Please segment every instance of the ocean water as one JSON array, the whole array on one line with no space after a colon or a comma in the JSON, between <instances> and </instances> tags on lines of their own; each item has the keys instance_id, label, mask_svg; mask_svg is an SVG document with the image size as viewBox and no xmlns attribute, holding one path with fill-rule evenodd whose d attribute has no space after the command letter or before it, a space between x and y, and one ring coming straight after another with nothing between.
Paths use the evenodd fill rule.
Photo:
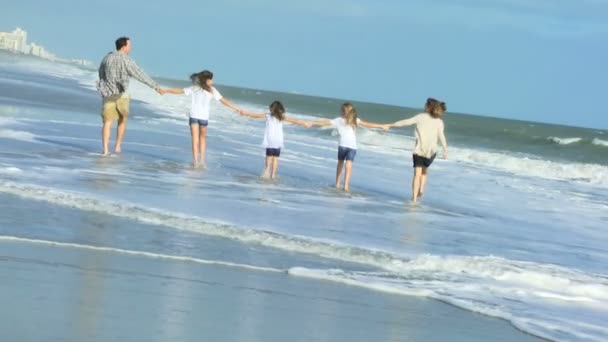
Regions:
<instances>
[{"instance_id":1,"label":"ocean water","mask_svg":"<svg viewBox=\"0 0 608 342\"><path fill-rule=\"evenodd\" d=\"M333 190L337 136L331 129L310 129L285 125L286 146L282 152L277 181L264 181L258 178L263 166L262 136L265 122L240 117L223 106L214 106L208 132L207 169L190 169L190 140L186 119L189 102L186 97L167 95L162 97L134 81L131 90L133 105L122 156L99 157L99 99L94 88L97 73L75 67L1 55L0 60L0 193L2 214L0 230L2 243L34 244L59 248L87 248L95 252L161 256L179 262L200 262L245 268L247 272L277 270L302 281L314 280L396 296L429 298L472 312L504 320L523 332L557 341L608 341L608 249L608 134L607 130L569 127L448 113L445 119L451 159L437 160L430 170L428 189L420 205L410 206L412 129L386 131L358 129L359 149L351 183L351 195ZM285 102L289 115L306 120L337 116L342 100L219 86L221 94L249 110L263 111L275 98ZM117 230L111 246L96 238L83 238L75 227L62 229L63 222L45 227L51 220L73 220L60 213L36 217L35 203L87 213L95 218L73 226L94 229L99 222L128 228ZM416 113L416 109L355 102L364 120L389 123ZM151 234L146 241L137 241L135 231L156 225L191 237L192 243L169 243ZM197 236L204 236L208 244L236 244L206 255ZM242 263L250 249L269 256ZM187 83L163 79L164 85L179 86ZM23 202L35 209L20 212ZM141 227L119 222L137 222Z\"/></svg>"}]
</instances>

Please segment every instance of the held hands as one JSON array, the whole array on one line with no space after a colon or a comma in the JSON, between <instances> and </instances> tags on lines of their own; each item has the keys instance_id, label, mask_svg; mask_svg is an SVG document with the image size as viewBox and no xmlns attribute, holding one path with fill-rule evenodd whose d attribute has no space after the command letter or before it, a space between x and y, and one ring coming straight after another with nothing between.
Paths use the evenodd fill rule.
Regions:
<instances>
[{"instance_id":1,"label":"held hands","mask_svg":"<svg viewBox=\"0 0 608 342\"><path fill-rule=\"evenodd\" d=\"M313 126L312 122L304 122L303 126L306 128L311 128Z\"/></svg>"},{"instance_id":2,"label":"held hands","mask_svg":"<svg viewBox=\"0 0 608 342\"><path fill-rule=\"evenodd\" d=\"M381 125L381 128L385 131L389 131L389 129L393 126L390 124L383 124L385 125Z\"/></svg>"}]
</instances>

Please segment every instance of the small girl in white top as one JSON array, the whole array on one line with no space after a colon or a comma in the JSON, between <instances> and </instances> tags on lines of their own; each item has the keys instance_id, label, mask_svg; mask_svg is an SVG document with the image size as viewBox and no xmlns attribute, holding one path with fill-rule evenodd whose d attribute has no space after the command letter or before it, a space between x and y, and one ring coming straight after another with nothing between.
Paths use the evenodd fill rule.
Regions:
<instances>
[{"instance_id":1,"label":"small girl in white top","mask_svg":"<svg viewBox=\"0 0 608 342\"><path fill-rule=\"evenodd\" d=\"M209 117L211 100L213 99L236 111L241 110L221 95L213 85L213 73L207 70L195 73L190 76L193 85L185 88L165 88L160 90L161 94L169 93L172 94L183 94L191 96L191 106L189 114L189 124L191 133L192 143L193 166L196 167L200 164L205 165L206 136Z\"/></svg>"},{"instance_id":2,"label":"small girl in white top","mask_svg":"<svg viewBox=\"0 0 608 342\"><path fill-rule=\"evenodd\" d=\"M432 98L428 98L425 107L425 112L408 119L398 121L390 125L390 127L401 127L405 126L416 125L415 133L416 139L416 144L413 153L413 159L414 173L412 183L412 201L416 202L419 197L422 197L427 179L428 173L428 169L436 156L437 150L437 141L439 140L443 148L443 158L447 160L447 144L444 132L444 124L441 118L447 109L445 103Z\"/></svg>"},{"instance_id":3,"label":"small girl in white top","mask_svg":"<svg viewBox=\"0 0 608 342\"><path fill-rule=\"evenodd\" d=\"M380 128L385 130L389 129L388 125L378 124L364 121L357 118L357 113L355 108L352 104L347 102L342 105L341 109L342 113L341 117L336 118L332 120L321 120L312 122L312 126L332 126L337 129L340 137L338 152L338 159L336 171L336 182L335 186L339 189L341 186L341 176L343 168L345 169L344 182L344 191L349 191L349 184L351 176L352 166L357 151L356 134L356 129L358 125L369 128Z\"/></svg>"},{"instance_id":4,"label":"small girl in white top","mask_svg":"<svg viewBox=\"0 0 608 342\"><path fill-rule=\"evenodd\" d=\"M276 174L278 166L278 159L284 144L283 133L283 121L284 121L306 127L311 127L310 123L286 117L285 113L285 109L283 105L280 101L273 101L269 107L270 112L258 114L244 111L238 111L241 115L253 118L266 119L266 124L263 143L263 146L266 150L266 155L265 168L262 177L265 178L276 178ZM272 166L272 172L269 171Z\"/></svg>"}]
</instances>

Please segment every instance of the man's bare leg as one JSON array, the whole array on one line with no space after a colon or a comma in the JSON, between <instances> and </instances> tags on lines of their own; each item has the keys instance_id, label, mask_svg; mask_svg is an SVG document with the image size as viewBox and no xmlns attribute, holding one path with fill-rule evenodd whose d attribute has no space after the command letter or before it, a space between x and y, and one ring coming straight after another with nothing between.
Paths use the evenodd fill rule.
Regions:
<instances>
[{"instance_id":1,"label":"man's bare leg","mask_svg":"<svg viewBox=\"0 0 608 342\"><path fill-rule=\"evenodd\" d=\"M126 128L126 124L127 120L125 116L118 118L117 132L117 136L116 140L115 149L114 148L115 153L120 154L121 152L121 146L124 136Z\"/></svg>"},{"instance_id":2,"label":"man's bare leg","mask_svg":"<svg viewBox=\"0 0 608 342\"><path fill-rule=\"evenodd\" d=\"M113 122L112 120L105 120L103 121L102 132L102 154L105 156L109 155L109 141L110 137L111 129Z\"/></svg>"}]
</instances>

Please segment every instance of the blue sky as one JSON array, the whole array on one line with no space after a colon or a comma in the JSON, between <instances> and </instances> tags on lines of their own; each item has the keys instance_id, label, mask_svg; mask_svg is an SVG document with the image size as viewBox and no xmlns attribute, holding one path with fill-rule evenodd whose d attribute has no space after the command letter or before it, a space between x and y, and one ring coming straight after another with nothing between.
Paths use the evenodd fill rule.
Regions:
<instances>
[{"instance_id":1,"label":"blue sky","mask_svg":"<svg viewBox=\"0 0 608 342\"><path fill-rule=\"evenodd\" d=\"M140 0L106 0L97 2L66 0L45 1L19 0L0 11L0 30L11 30L18 25L27 29L32 39L61 56L86 58L98 62L105 53L113 49L113 42L120 35L130 35L133 45L132 56L151 74L185 79L190 72L206 68L214 71L218 83L231 85L416 107L420 107L428 95L444 99L452 111L608 129L608 111L603 103L608 75L608 0L388 0L309 0L305 2L269 0L251 1L224 0L220 1L186 0L160 3Z\"/></svg>"}]
</instances>

